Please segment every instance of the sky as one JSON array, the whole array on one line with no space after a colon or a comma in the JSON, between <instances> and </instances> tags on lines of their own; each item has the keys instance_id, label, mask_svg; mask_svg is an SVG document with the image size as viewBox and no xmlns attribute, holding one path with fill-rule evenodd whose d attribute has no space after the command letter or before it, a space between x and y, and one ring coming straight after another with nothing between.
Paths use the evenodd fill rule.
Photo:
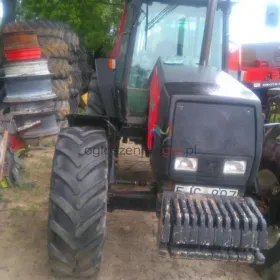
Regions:
<instances>
[{"instance_id":1,"label":"sky","mask_svg":"<svg viewBox=\"0 0 280 280\"><path fill-rule=\"evenodd\" d=\"M280 41L280 0L241 0L239 4L234 8L230 21L230 34L232 42L241 43L255 43ZM274 27L270 27L266 26L265 22L266 6L269 3L275 4L279 5L279 22L278 26Z\"/></svg>"}]
</instances>

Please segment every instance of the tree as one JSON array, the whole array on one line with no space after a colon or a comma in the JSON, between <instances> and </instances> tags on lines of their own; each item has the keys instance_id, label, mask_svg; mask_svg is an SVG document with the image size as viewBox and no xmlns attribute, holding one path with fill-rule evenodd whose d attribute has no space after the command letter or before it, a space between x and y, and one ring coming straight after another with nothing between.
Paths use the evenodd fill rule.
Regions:
<instances>
[{"instance_id":1,"label":"tree","mask_svg":"<svg viewBox=\"0 0 280 280\"><path fill-rule=\"evenodd\" d=\"M112 49L122 11L122 0L103 0L108 1L109 5L104 4L104 2L101 3L96 0L36 0L23 0L18 1L17 12L17 19L32 19L37 18L53 20L57 20L69 23L74 31L76 31L80 37L83 44L90 50L96 50L102 48L103 51L107 53Z\"/></svg>"}]
</instances>

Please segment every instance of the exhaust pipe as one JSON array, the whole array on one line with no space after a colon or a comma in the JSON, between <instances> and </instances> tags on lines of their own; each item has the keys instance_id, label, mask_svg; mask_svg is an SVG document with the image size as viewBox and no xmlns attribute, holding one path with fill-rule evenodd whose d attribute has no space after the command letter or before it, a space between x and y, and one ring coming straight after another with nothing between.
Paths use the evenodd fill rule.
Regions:
<instances>
[{"instance_id":1,"label":"exhaust pipe","mask_svg":"<svg viewBox=\"0 0 280 280\"><path fill-rule=\"evenodd\" d=\"M206 18L204 31L202 44L201 51L200 61L199 65L203 66L207 66L208 64L210 52L213 30L215 20L215 16L217 8L218 0L209 0L208 5Z\"/></svg>"}]
</instances>

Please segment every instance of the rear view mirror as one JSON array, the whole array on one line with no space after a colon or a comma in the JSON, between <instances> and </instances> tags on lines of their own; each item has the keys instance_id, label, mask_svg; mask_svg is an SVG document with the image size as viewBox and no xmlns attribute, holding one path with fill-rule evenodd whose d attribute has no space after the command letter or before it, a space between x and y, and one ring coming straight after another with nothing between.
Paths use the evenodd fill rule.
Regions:
<instances>
[{"instance_id":1,"label":"rear view mirror","mask_svg":"<svg viewBox=\"0 0 280 280\"><path fill-rule=\"evenodd\" d=\"M265 17L266 25L269 27L276 27L278 26L279 18L279 7L277 5L273 4L268 4L266 8L266 12Z\"/></svg>"}]
</instances>

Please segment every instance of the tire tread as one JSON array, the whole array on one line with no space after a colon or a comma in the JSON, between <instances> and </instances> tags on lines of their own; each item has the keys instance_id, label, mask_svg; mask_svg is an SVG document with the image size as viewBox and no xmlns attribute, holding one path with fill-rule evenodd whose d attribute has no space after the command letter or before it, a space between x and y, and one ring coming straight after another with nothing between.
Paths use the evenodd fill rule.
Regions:
<instances>
[{"instance_id":1,"label":"tire tread","mask_svg":"<svg viewBox=\"0 0 280 280\"><path fill-rule=\"evenodd\" d=\"M84 128L79 128L71 127L63 130L58 139L54 156L52 173L50 197L49 226L49 240L48 245L50 266L58 275L76 277L92 277L98 274L100 265L102 261L106 223L107 201L107 191L108 185L107 181L108 161L106 155L101 155L97 158L81 154L81 149L91 143L97 148L107 146L106 134L102 129ZM70 219L58 219L57 216L61 211Z\"/></svg>"}]
</instances>

